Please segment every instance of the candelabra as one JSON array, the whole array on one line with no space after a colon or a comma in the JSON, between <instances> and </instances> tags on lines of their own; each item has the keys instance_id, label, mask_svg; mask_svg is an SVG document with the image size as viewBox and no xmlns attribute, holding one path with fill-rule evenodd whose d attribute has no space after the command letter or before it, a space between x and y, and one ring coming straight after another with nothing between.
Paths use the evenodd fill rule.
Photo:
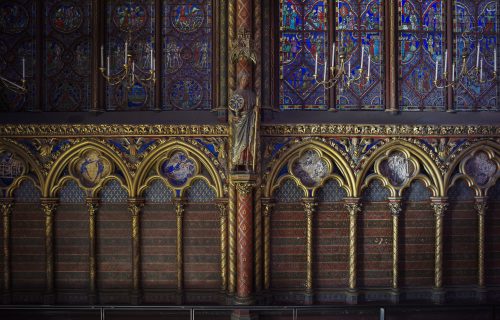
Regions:
<instances>
[{"instance_id":1,"label":"candelabra","mask_svg":"<svg viewBox=\"0 0 500 320\"><path fill-rule=\"evenodd\" d=\"M314 78L319 84L324 86L327 90L339 84L339 89L342 91L344 87L349 88L354 83L359 83L364 77L368 82L370 78L371 55L368 55L367 69L364 69L364 48L361 46L361 64L359 70L353 74L351 72L351 62L347 62L347 72L345 67L346 59L346 52L345 48L341 46L338 54L339 58L338 65L335 64L336 50L335 42L332 46L331 66L328 68L328 58L325 59L325 64L323 72L323 80L317 80L318 76L317 72L318 66L318 56L317 51L315 57L315 69ZM329 69L329 72L326 71Z\"/></svg>"},{"instance_id":2,"label":"candelabra","mask_svg":"<svg viewBox=\"0 0 500 320\"><path fill-rule=\"evenodd\" d=\"M480 56L480 45L478 43L476 57L476 65L469 69L467 66L467 62L470 56L468 52L464 50L461 57L461 69L457 72L454 61L452 64L451 80L449 80L448 72L447 68L448 52L446 49L445 54L443 72L443 78L438 77L439 64L438 59L436 59L435 68L434 86L440 89L451 87L455 89L463 82L464 78L470 79L479 84L496 81L497 75L497 58L496 49L494 49L494 66L491 78L485 78L483 75L483 60Z\"/></svg>"},{"instance_id":3,"label":"candelabra","mask_svg":"<svg viewBox=\"0 0 500 320\"><path fill-rule=\"evenodd\" d=\"M22 62L22 75L21 84L16 83L12 81L1 75L0 76L0 83L9 90L19 94L25 94L27 91L25 75L25 60L23 57Z\"/></svg>"},{"instance_id":4,"label":"candelabra","mask_svg":"<svg viewBox=\"0 0 500 320\"><path fill-rule=\"evenodd\" d=\"M108 55L106 67L104 67L104 46L101 46L101 59L100 70L102 75L110 85L115 86L115 85L124 84L129 89L133 87L136 82L140 82L144 84L149 83L147 82L155 83L156 79L155 68L155 61L153 49L151 47L150 56L150 67L149 71L143 69L136 65L132 55L127 48L130 41L130 31L128 39L125 43L123 68L116 73L111 73L110 58Z\"/></svg>"}]
</instances>

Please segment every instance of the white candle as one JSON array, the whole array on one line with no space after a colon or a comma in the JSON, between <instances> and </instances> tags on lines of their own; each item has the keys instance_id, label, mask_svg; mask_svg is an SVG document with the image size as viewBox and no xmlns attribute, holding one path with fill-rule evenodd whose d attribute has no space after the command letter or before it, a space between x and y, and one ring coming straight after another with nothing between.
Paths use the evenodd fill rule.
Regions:
<instances>
[{"instance_id":1,"label":"white candle","mask_svg":"<svg viewBox=\"0 0 500 320\"><path fill-rule=\"evenodd\" d=\"M456 81L455 80L455 63L453 63L452 66L452 82Z\"/></svg>"},{"instance_id":2,"label":"white candle","mask_svg":"<svg viewBox=\"0 0 500 320\"><path fill-rule=\"evenodd\" d=\"M438 77L438 61L436 58L435 67L435 79L433 80L437 81Z\"/></svg>"},{"instance_id":3,"label":"white candle","mask_svg":"<svg viewBox=\"0 0 500 320\"><path fill-rule=\"evenodd\" d=\"M479 64L480 48L480 43L478 43L477 50L476 64L476 68L479 68Z\"/></svg>"},{"instance_id":4,"label":"white candle","mask_svg":"<svg viewBox=\"0 0 500 320\"><path fill-rule=\"evenodd\" d=\"M480 81L484 80L483 79L483 59L481 59L480 64Z\"/></svg>"},{"instance_id":5,"label":"white candle","mask_svg":"<svg viewBox=\"0 0 500 320\"><path fill-rule=\"evenodd\" d=\"M155 58L153 58L153 65L152 70L155 71L156 64L155 63Z\"/></svg>"},{"instance_id":6,"label":"white candle","mask_svg":"<svg viewBox=\"0 0 500 320\"><path fill-rule=\"evenodd\" d=\"M101 58L100 62L101 60L100 66L101 68L104 67L104 47L105 46L101 45Z\"/></svg>"},{"instance_id":7,"label":"white candle","mask_svg":"<svg viewBox=\"0 0 500 320\"><path fill-rule=\"evenodd\" d=\"M128 54L128 42L125 42L125 52L124 50L125 54L125 64L129 63L128 62L128 58L127 60Z\"/></svg>"},{"instance_id":8,"label":"white candle","mask_svg":"<svg viewBox=\"0 0 500 320\"><path fill-rule=\"evenodd\" d=\"M350 78L351 74L351 63L349 60L348 65L348 75Z\"/></svg>"},{"instance_id":9,"label":"white candle","mask_svg":"<svg viewBox=\"0 0 500 320\"><path fill-rule=\"evenodd\" d=\"M315 76L317 76L318 60L318 54L316 51L315 58Z\"/></svg>"},{"instance_id":10,"label":"white candle","mask_svg":"<svg viewBox=\"0 0 500 320\"><path fill-rule=\"evenodd\" d=\"M135 60L132 64L132 73L136 72L135 71Z\"/></svg>"},{"instance_id":11,"label":"white candle","mask_svg":"<svg viewBox=\"0 0 500 320\"><path fill-rule=\"evenodd\" d=\"M494 72L498 71L497 70L497 56L496 47L494 50Z\"/></svg>"},{"instance_id":12,"label":"white candle","mask_svg":"<svg viewBox=\"0 0 500 320\"><path fill-rule=\"evenodd\" d=\"M150 69L153 69L154 67L154 56L152 47L151 49L150 64Z\"/></svg>"},{"instance_id":13,"label":"white candle","mask_svg":"<svg viewBox=\"0 0 500 320\"><path fill-rule=\"evenodd\" d=\"M110 58L108 55L107 60L107 67L106 71L108 78L110 75Z\"/></svg>"},{"instance_id":14,"label":"white candle","mask_svg":"<svg viewBox=\"0 0 500 320\"><path fill-rule=\"evenodd\" d=\"M25 59L23 56L22 61L22 77L24 80L26 75L25 66Z\"/></svg>"},{"instance_id":15,"label":"white candle","mask_svg":"<svg viewBox=\"0 0 500 320\"><path fill-rule=\"evenodd\" d=\"M385 320L385 312L384 308L380 308L380 320Z\"/></svg>"},{"instance_id":16,"label":"white candle","mask_svg":"<svg viewBox=\"0 0 500 320\"><path fill-rule=\"evenodd\" d=\"M326 81L327 70L328 66L328 60L326 59L324 64L323 77L323 81Z\"/></svg>"},{"instance_id":17,"label":"white candle","mask_svg":"<svg viewBox=\"0 0 500 320\"><path fill-rule=\"evenodd\" d=\"M364 55L364 49L362 45L361 48L361 63L360 68L363 69Z\"/></svg>"},{"instance_id":18,"label":"white candle","mask_svg":"<svg viewBox=\"0 0 500 320\"><path fill-rule=\"evenodd\" d=\"M332 61L331 59L332 63L332 67L334 66L335 62L335 41L332 46Z\"/></svg>"},{"instance_id":19,"label":"white candle","mask_svg":"<svg viewBox=\"0 0 500 320\"><path fill-rule=\"evenodd\" d=\"M371 62L371 56L369 53L368 58L368 69L367 77L369 80L370 76Z\"/></svg>"},{"instance_id":20,"label":"white candle","mask_svg":"<svg viewBox=\"0 0 500 320\"><path fill-rule=\"evenodd\" d=\"M444 67L444 73L447 73L447 55L448 57L447 53L447 49L445 52Z\"/></svg>"}]
</instances>

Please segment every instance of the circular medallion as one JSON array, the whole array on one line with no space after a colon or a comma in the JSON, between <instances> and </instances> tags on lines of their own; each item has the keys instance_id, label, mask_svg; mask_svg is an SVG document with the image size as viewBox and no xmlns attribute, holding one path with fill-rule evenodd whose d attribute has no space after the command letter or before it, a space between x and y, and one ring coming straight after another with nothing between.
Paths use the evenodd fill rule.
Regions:
<instances>
[{"instance_id":1,"label":"circular medallion","mask_svg":"<svg viewBox=\"0 0 500 320\"><path fill-rule=\"evenodd\" d=\"M160 167L160 171L163 176L175 187L179 187L183 186L186 182L196 174L197 168L196 163L191 159L183 152L175 152L170 159L162 163Z\"/></svg>"},{"instance_id":2,"label":"circular medallion","mask_svg":"<svg viewBox=\"0 0 500 320\"><path fill-rule=\"evenodd\" d=\"M202 7L198 4L184 4L182 5L178 5L173 7L170 14L173 27L178 31L184 33L190 33L195 31L200 28L203 23L204 19L204 13Z\"/></svg>"},{"instance_id":3,"label":"circular medallion","mask_svg":"<svg viewBox=\"0 0 500 320\"><path fill-rule=\"evenodd\" d=\"M29 21L29 17L27 12L24 7L14 3L4 3L0 5L0 32L12 34L16 34L20 33L24 31L28 25Z\"/></svg>"},{"instance_id":4,"label":"circular medallion","mask_svg":"<svg viewBox=\"0 0 500 320\"><path fill-rule=\"evenodd\" d=\"M141 6L137 4L124 4L116 7L114 11L113 17L113 21L116 27L123 31L136 31L140 29L145 25L147 18L146 10Z\"/></svg>"},{"instance_id":5,"label":"circular medallion","mask_svg":"<svg viewBox=\"0 0 500 320\"><path fill-rule=\"evenodd\" d=\"M188 110L194 109L201 103L203 96L203 88L199 83L192 79L182 79L172 83L170 89L170 101L172 105L179 109Z\"/></svg>"},{"instance_id":6,"label":"circular medallion","mask_svg":"<svg viewBox=\"0 0 500 320\"><path fill-rule=\"evenodd\" d=\"M128 95L128 107L131 108L138 108L143 107L147 99L147 91L142 84L138 83L135 83L130 89Z\"/></svg>"},{"instance_id":7,"label":"circular medallion","mask_svg":"<svg viewBox=\"0 0 500 320\"><path fill-rule=\"evenodd\" d=\"M90 43L88 39L84 39L76 44L73 50L74 56L74 60L72 64L72 68L77 74L81 76L85 76L89 75L90 71L90 60L91 52L90 47L91 49Z\"/></svg>"},{"instance_id":8,"label":"circular medallion","mask_svg":"<svg viewBox=\"0 0 500 320\"><path fill-rule=\"evenodd\" d=\"M63 60L63 52L64 50L62 45L57 41L53 39L47 39L45 42L46 55L45 56L46 60L45 61L45 65L46 71L49 76L56 74L64 65Z\"/></svg>"},{"instance_id":9,"label":"circular medallion","mask_svg":"<svg viewBox=\"0 0 500 320\"><path fill-rule=\"evenodd\" d=\"M53 108L58 111L74 111L80 106L82 97L81 88L74 83L67 81L61 81L54 86L51 95L51 99L50 101Z\"/></svg>"},{"instance_id":10,"label":"circular medallion","mask_svg":"<svg viewBox=\"0 0 500 320\"><path fill-rule=\"evenodd\" d=\"M62 33L70 33L78 29L81 25L83 21L83 14L81 8L77 6L72 3L63 2L54 7L51 13L50 21L54 29Z\"/></svg>"}]
</instances>

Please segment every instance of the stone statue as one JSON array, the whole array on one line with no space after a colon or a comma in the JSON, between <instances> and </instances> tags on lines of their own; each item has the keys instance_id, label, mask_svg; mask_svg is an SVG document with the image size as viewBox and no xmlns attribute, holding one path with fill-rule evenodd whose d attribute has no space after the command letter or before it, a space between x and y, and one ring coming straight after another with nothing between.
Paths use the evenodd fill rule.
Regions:
<instances>
[{"instance_id":1,"label":"stone statue","mask_svg":"<svg viewBox=\"0 0 500 320\"><path fill-rule=\"evenodd\" d=\"M232 159L231 161L233 170L240 171L244 170L249 171L253 161L253 149L255 141L255 116L256 96L254 92L248 88L250 83L250 74L242 70L238 75L237 81L238 83L238 88L234 93L229 102L229 106L232 116L231 120L232 132L232 144L231 153Z\"/></svg>"}]
</instances>

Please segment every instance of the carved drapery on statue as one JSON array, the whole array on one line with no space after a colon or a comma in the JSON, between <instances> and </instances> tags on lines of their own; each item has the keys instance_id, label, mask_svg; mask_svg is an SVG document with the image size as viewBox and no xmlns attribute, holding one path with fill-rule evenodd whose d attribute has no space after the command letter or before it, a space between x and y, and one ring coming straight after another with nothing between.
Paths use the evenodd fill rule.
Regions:
<instances>
[{"instance_id":1,"label":"carved drapery on statue","mask_svg":"<svg viewBox=\"0 0 500 320\"><path fill-rule=\"evenodd\" d=\"M232 159L232 166L233 170L244 170L248 171L254 164L254 160L255 153L254 148L255 144L256 112L256 96L254 92L248 88L250 81L250 75L243 71L238 76L238 88L234 93L229 102L229 107L231 111L232 141L231 153Z\"/></svg>"}]
</instances>

